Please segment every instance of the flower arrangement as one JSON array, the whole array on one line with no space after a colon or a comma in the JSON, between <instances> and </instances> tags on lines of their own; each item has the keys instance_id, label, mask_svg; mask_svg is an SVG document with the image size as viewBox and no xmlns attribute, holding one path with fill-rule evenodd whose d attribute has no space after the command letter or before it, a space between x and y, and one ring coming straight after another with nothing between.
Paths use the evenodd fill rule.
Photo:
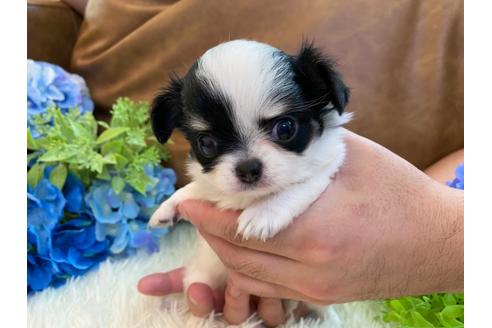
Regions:
<instances>
[{"instance_id":1,"label":"flower arrangement","mask_svg":"<svg viewBox=\"0 0 492 328\"><path fill-rule=\"evenodd\" d=\"M109 123L96 121L92 113L93 105L87 88L82 78L64 71L57 66L28 60L28 122L27 137L28 145L27 168L27 240L28 293L42 290L50 286L56 287L61 285L71 277L83 275L109 257L121 257L133 254L138 248L155 253L159 248L159 238L166 233L167 229L148 230L146 226L150 215L161 202L175 191L176 176L173 170L160 166L161 161L169 158L166 149L158 144L151 131L149 121L148 104L144 102L135 102L127 98L118 98L111 111L112 117Z\"/></svg>"},{"instance_id":2,"label":"flower arrangement","mask_svg":"<svg viewBox=\"0 0 492 328\"><path fill-rule=\"evenodd\" d=\"M456 328L464 328L464 293L437 293L430 295L404 297L400 299L392 299L386 301L387 309L383 319L387 322L398 323L397 327L408 328L431 328L435 327ZM447 182L448 187L464 190L464 163L456 167L455 173L456 177L451 181Z\"/></svg>"}]
</instances>

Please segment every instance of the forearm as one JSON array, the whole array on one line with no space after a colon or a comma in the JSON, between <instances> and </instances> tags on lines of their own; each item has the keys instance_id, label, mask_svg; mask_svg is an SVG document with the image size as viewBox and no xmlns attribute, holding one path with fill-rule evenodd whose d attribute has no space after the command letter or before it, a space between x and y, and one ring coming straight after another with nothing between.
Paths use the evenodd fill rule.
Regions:
<instances>
[{"instance_id":1,"label":"forearm","mask_svg":"<svg viewBox=\"0 0 492 328\"><path fill-rule=\"evenodd\" d=\"M437 282L436 290L441 291L452 292L463 291L464 285L464 191L446 187L442 187L443 191L442 195L443 199L443 208L440 215L442 223L441 232L437 237L442 240L442 246L438 251L440 265L436 267L436 275L440 278Z\"/></svg>"},{"instance_id":2,"label":"forearm","mask_svg":"<svg viewBox=\"0 0 492 328\"><path fill-rule=\"evenodd\" d=\"M463 290L464 255L463 244L463 217L464 213L463 204L463 191L454 189L438 183L432 182L432 192L427 195L427 201L420 204L421 216L428 222L421 222L422 226L419 233L414 233L414 241L417 246L416 257L413 261L408 279L412 282L409 287L408 293L414 295L441 292L457 292Z\"/></svg>"}]
</instances>

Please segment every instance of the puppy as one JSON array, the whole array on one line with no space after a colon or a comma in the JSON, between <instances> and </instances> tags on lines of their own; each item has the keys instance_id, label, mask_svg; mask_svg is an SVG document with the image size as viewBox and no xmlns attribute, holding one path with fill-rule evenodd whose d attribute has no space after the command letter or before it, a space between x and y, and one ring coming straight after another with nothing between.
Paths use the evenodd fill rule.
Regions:
<instances>
[{"instance_id":1,"label":"puppy","mask_svg":"<svg viewBox=\"0 0 492 328\"><path fill-rule=\"evenodd\" d=\"M183 78L173 78L167 88L153 100L151 118L153 130L159 142L165 143L175 127L182 131L192 146L187 170L193 181L177 191L158 208L149 221L150 227L170 226L175 220L177 204L186 199L201 199L213 202L218 208L243 210L238 219L238 234L246 239L253 238L265 241L286 227L312 204L326 187L343 162L345 155L342 125L350 120L350 115L343 112L349 97L349 91L329 60L310 44L304 44L297 55L292 56L266 44L245 40L235 40L218 45L202 55ZM206 283L213 288L222 287L226 281L226 268L205 241L200 237L195 257L187 265L184 280L185 290L194 282ZM314 305L310 307L319 314L321 309ZM297 303L290 303L290 312Z\"/></svg>"}]
</instances>

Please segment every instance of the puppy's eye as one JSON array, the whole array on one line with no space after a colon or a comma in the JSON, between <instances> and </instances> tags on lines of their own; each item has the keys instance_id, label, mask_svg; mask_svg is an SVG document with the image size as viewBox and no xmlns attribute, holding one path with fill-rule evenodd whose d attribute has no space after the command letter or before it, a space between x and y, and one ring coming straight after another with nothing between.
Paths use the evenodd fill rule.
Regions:
<instances>
[{"instance_id":1,"label":"puppy's eye","mask_svg":"<svg viewBox=\"0 0 492 328\"><path fill-rule=\"evenodd\" d=\"M204 157L209 159L214 158L217 154L217 141L212 137L208 135L203 134L198 136L197 141L197 145L200 152Z\"/></svg>"},{"instance_id":2,"label":"puppy's eye","mask_svg":"<svg viewBox=\"0 0 492 328\"><path fill-rule=\"evenodd\" d=\"M292 140L295 135L297 131L297 122L293 118L289 117L278 119L275 123L272 130L272 137L276 140L286 142Z\"/></svg>"}]
</instances>

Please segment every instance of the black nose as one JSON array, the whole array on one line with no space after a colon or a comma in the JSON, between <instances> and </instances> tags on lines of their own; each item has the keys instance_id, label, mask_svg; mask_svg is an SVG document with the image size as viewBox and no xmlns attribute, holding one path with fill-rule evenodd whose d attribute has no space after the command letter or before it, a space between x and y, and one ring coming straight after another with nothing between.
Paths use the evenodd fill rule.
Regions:
<instances>
[{"instance_id":1,"label":"black nose","mask_svg":"<svg viewBox=\"0 0 492 328\"><path fill-rule=\"evenodd\" d=\"M240 181L250 184L258 181L262 174L262 164L260 160L256 159L249 159L240 162L235 168L236 174Z\"/></svg>"}]
</instances>

